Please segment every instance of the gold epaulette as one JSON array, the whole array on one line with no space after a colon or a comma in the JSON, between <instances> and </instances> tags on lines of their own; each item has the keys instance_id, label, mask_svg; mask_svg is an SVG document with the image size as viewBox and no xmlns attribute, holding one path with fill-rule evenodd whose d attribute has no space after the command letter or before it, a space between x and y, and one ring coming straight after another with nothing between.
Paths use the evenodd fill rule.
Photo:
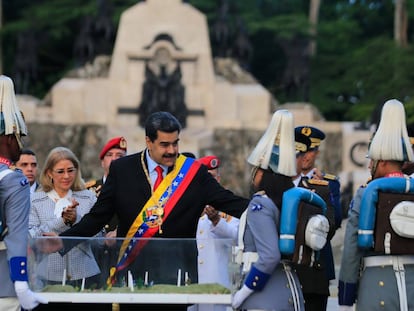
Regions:
<instances>
[{"instance_id":1,"label":"gold epaulette","mask_svg":"<svg viewBox=\"0 0 414 311\"><path fill-rule=\"evenodd\" d=\"M21 171L23 170L18 169L15 165L11 165L10 164L9 169L15 171L17 169Z\"/></svg>"},{"instance_id":2,"label":"gold epaulette","mask_svg":"<svg viewBox=\"0 0 414 311\"><path fill-rule=\"evenodd\" d=\"M338 180L339 178L335 175L331 174L327 174L325 173L323 177L325 178L323 179L334 180Z\"/></svg>"},{"instance_id":3,"label":"gold epaulette","mask_svg":"<svg viewBox=\"0 0 414 311\"><path fill-rule=\"evenodd\" d=\"M85 183L85 187L88 189L95 186L97 182L96 180L91 180Z\"/></svg>"},{"instance_id":4,"label":"gold epaulette","mask_svg":"<svg viewBox=\"0 0 414 311\"><path fill-rule=\"evenodd\" d=\"M316 185L320 185L327 186L329 185L329 182L327 180L313 179L309 179L307 182L310 184Z\"/></svg>"},{"instance_id":5,"label":"gold epaulette","mask_svg":"<svg viewBox=\"0 0 414 311\"><path fill-rule=\"evenodd\" d=\"M255 195L260 196L261 196L266 194L264 190L261 190L257 192L253 195L257 196Z\"/></svg>"}]
</instances>

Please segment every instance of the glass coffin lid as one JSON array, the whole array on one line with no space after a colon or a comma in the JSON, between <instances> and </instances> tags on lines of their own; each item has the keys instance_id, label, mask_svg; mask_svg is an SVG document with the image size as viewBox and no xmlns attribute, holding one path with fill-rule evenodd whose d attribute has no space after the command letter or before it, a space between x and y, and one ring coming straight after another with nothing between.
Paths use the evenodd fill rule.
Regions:
<instances>
[{"instance_id":1,"label":"glass coffin lid","mask_svg":"<svg viewBox=\"0 0 414 311\"><path fill-rule=\"evenodd\" d=\"M234 262L232 252L234 242L229 239L180 239L148 238L114 239L98 237L88 238L46 237L30 238L28 254L29 283L32 290L40 293L51 302L96 303L184 303L231 304L231 295L240 279L239 268Z\"/></svg>"}]
</instances>

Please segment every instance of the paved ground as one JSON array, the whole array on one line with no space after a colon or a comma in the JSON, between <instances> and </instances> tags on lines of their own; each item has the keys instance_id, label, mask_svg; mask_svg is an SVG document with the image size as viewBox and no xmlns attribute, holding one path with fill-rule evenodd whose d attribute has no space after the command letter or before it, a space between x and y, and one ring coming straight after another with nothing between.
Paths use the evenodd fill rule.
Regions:
<instances>
[{"instance_id":1,"label":"paved ground","mask_svg":"<svg viewBox=\"0 0 414 311\"><path fill-rule=\"evenodd\" d=\"M330 297L328 300L328 302L327 311L337 311L339 310L338 306L337 297Z\"/></svg>"}]
</instances>

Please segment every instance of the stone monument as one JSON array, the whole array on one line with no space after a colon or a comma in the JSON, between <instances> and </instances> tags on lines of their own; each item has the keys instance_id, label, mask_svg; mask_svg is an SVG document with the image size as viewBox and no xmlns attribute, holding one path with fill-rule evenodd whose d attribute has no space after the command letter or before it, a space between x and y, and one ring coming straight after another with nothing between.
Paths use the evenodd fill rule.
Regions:
<instances>
[{"instance_id":1,"label":"stone monument","mask_svg":"<svg viewBox=\"0 0 414 311\"><path fill-rule=\"evenodd\" d=\"M54 85L50 93L50 106L22 105L27 119L31 121L58 124L92 124L106 127L108 137L122 135L126 137L133 152L144 148L144 132L142 126L148 114L157 110L167 110L176 115L185 127L181 136L180 145L181 151L190 151L198 154L201 149L208 149L212 144L214 128L264 130L269 122L271 110L272 96L265 88L252 79L248 81L231 81L215 74L208 32L206 16L190 5L180 0L147 0L133 6L123 12L119 24L108 75L104 76L80 78L64 77Z\"/></svg>"},{"instance_id":2,"label":"stone monument","mask_svg":"<svg viewBox=\"0 0 414 311\"><path fill-rule=\"evenodd\" d=\"M128 154L144 149L145 145L143 124L147 115L156 110L167 110L176 115L184 125L180 141L180 150L192 152L198 156L214 153L219 156L224 164L222 171L222 184L238 193L248 195L250 171L246 158L266 128L274 110L284 108L293 111L296 125L312 125L320 128L326 132L327 138L322 147L321 168L330 173L340 175L342 187L352 181L355 188L366 181L368 171L364 162L364 141L369 141L369 131L357 129L356 124L325 121L310 103L298 103L279 105L270 93L232 59L224 57L212 59L206 16L190 5L180 0L145 0L129 8L121 15L112 56L99 56L90 64L69 73L55 84L44 101L25 96L18 96L19 104L25 115L30 130L29 145L37 152L39 163L42 163L48 151L57 145L63 145L71 148L81 160L84 177L98 177L101 171L98 155L102 146L107 139L114 136L125 136L128 142Z\"/></svg>"}]
</instances>

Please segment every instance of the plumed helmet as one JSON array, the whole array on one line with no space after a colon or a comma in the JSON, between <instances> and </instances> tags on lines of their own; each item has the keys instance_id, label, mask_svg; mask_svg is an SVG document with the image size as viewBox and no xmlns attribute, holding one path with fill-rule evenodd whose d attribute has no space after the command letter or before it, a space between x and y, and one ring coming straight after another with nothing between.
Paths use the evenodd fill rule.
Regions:
<instances>
[{"instance_id":1,"label":"plumed helmet","mask_svg":"<svg viewBox=\"0 0 414 311\"><path fill-rule=\"evenodd\" d=\"M0 75L0 135L6 135L15 134L18 140L20 136L27 136L27 129L24 118L22 113L17 106L17 102L15 94L14 89L13 81L8 77L4 75Z\"/></svg>"},{"instance_id":2,"label":"plumed helmet","mask_svg":"<svg viewBox=\"0 0 414 311\"><path fill-rule=\"evenodd\" d=\"M374 160L413 161L414 156L409 137L407 131L405 110L403 104L399 101L395 99L389 100L382 106L381 117L378 128L373 137L369 147L368 157Z\"/></svg>"},{"instance_id":3,"label":"plumed helmet","mask_svg":"<svg viewBox=\"0 0 414 311\"><path fill-rule=\"evenodd\" d=\"M282 174L288 176L296 176L296 161L293 118L292 112L283 109L275 112L268 127L247 160L249 164L265 169L269 169L276 173Z\"/></svg>"}]
</instances>

